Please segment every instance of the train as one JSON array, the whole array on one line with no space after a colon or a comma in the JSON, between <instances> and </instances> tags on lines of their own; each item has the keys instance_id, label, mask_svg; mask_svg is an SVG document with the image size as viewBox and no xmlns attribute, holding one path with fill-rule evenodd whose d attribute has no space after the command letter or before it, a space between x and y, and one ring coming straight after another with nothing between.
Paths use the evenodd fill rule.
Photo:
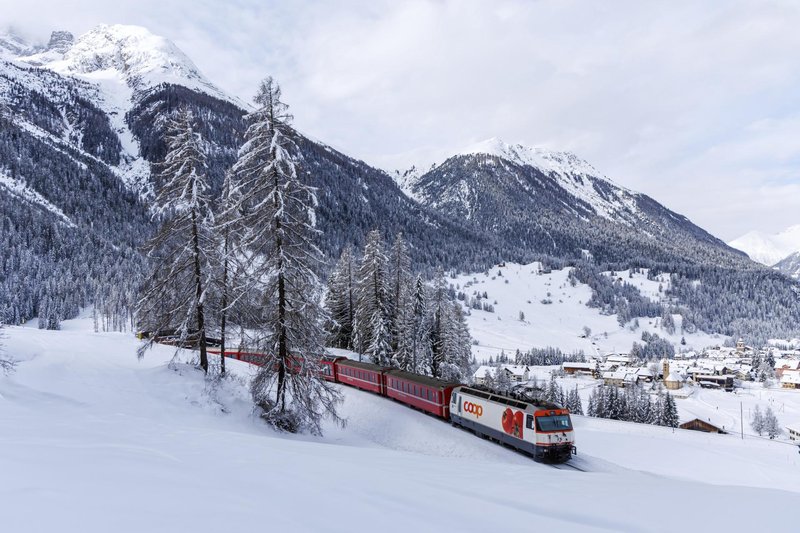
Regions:
<instances>
[{"instance_id":1,"label":"train","mask_svg":"<svg viewBox=\"0 0 800 533\"><path fill-rule=\"evenodd\" d=\"M480 437L492 439L528 455L538 461L550 463L564 463L576 454L575 437L569 411L559 406L538 400L520 400L456 382L451 382L398 369L354 360L339 356L326 355L321 358L321 377L329 381L352 387L391 399L470 431ZM264 355L255 352L227 351L224 356L257 365L263 364ZM219 354L217 349L208 352Z\"/></svg>"}]
</instances>

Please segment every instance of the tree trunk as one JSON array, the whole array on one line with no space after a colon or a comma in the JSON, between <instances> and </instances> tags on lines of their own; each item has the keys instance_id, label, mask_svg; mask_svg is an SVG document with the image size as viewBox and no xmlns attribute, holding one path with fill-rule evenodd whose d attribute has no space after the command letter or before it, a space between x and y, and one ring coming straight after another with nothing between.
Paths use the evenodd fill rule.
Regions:
<instances>
[{"instance_id":1,"label":"tree trunk","mask_svg":"<svg viewBox=\"0 0 800 533\"><path fill-rule=\"evenodd\" d=\"M193 244L195 283L197 305L196 309L197 325L199 337L200 359L200 365L204 372L208 373L208 364L206 340L204 320L204 313L203 304L201 300L203 292L200 263L199 242L199 238L197 226L197 213L193 208L192 213L192 234Z\"/></svg>"},{"instance_id":2,"label":"tree trunk","mask_svg":"<svg viewBox=\"0 0 800 533\"><path fill-rule=\"evenodd\" d=\"M277 269L278 273L278 366L277 395L276 400L280 407L281 412L285 412L286 376L286 368L289 355L287 343L286 320L286 289L283 271L282 248L283 244L281 234L282 227L281 218L278 214L280 206L279 197L279 173L276 168L274 175L273 201L276 212L275 218L276 252L278 259ZM277 159L273 153L273 160Z\"/></svg>"},{"instance_id":3,"label":"tree trunk","mask_svg":"<svg viewBox=\"0 0 800 533\"><path fill-rule=\"evenodd\" d=\"M355 327L355 306L353 297L354 293L352 266L352 261L348 267L348 310L349 332L346 349L352 350L356 347L354 345Z\"/></svg>"},{"instance_id":4,"label":"tree trunk","mask_svg":"<svg viewBox=\"0 0 800 533\"><path fill-rule=\"evenodd\" d=\"M221 375L225 375L225 358L226 336L226 328L228 309L227 311L228 291L228 268L229 238L228 231L226 228L225 233L223 254L224 252L223 270L222 285L220 331L220 371Z\"/></svg>"}]
</instances>

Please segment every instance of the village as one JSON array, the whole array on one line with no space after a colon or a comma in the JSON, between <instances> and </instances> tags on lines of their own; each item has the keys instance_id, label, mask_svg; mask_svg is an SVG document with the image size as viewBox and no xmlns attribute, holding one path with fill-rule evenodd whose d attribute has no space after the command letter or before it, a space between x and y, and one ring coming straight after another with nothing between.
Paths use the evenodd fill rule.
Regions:
<instances>
[{"instance_id":1,"label":"village","mask_svg":"<svg viewBox=\"0 0 800 533\"><path fill-rule=\"evenodd\" d=\"M688 351L655 361L642 361L629 354L613 353L585 357L585 361L568 361L560 365L540 366L493 362L479 366L473 376L474 384L495 386L498 382L509 383L512 389L545 389L548 380L555 379L564 391L578 390L583 406L593 390L601 386L622 389L640 388L650 394L668 394L677 401L680 418L679 428L713 433L761 436L754 430L752 417L763 407L776 410L780 421L778 434L769 437L800 445L800 350L787 347L769 346L755 349L740 338L733 347L713 346L700 351Z\"/></svg>"}]
</instances>

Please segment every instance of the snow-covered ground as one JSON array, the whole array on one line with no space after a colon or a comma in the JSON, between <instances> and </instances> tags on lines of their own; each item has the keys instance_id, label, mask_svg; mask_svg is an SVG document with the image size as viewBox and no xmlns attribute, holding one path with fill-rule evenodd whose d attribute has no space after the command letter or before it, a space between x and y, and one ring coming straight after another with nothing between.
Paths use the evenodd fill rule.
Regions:
<instances>
[{"instance_id":1,"label":"snow-covered ground","mask_svg":"<svg viewBox=\"0 0 800 533\"><path fill-rule=\"evenodd\" d=\"M438 531L530 531L534 529L636 531L696 530L703 524L716 530L794 531L796 526L790 513L800 494L800 457L794 447L764 440L711 435L575 417L579 454L574 464L589 472L549 467L388 400L344 387L347 428L328 427L324 438L277 434L252 417L245 384L251 369L243 363L230 362L239 377L212 391L197 370L183 364L170 370L171 348L157 347L140 362L134 354L138 342L128 334L91 333L89 320L65 321L65 330L56 332L20 327L7 328L6 351L21 361L15 373L0 380L0 530L13 532L66 531L241 531L259 529L274 531ZM730 506L735 502L747 502L746 508Z\"/></svg>"},{"instance_id":2,"label":"snow-covered ground","mask_svg":"<svg viewBox=\"0 0 800 533\"><path fill-rule=\"evenodd\" d=\"M602 315L599 310L586 305L592 294L591 287L580 283L573 287L568 280L569 268L540 274L538 263L524 265L506 263L504 267L493 267L486 273L466 274L447 280L471 297L474 292L487 293L486 302L494 305L494 313L472 309L467 319L473 339L479 343L472 349L478 360L498 355L502 350L512 356L517 348L523 351L533 348L556 347L566 353L581 350L588 356L616 352L628 353L634 341L640 342L643 331L649 331L669 340L679 349L701 349L707 346L722 344L725 337L703 333L682 334L680 330L680 317L676 317L676 332L671 335L659 327L660 319L639 317L639 328L633 331L628 323L624 328L618 324L616 315ZM634 274L631 279L626 271L614 273L636 287L646 297L657 300L659 296L658 285L668 289L668 281L665 277L661 282L648 280L644 274ZM591 334L587 337L582 336L584 326L590 328ZM520 310L524 313L524 322L519 319ZM686 339L686 345L680 345L682 336Z\"/></svg>"}]
</instances>

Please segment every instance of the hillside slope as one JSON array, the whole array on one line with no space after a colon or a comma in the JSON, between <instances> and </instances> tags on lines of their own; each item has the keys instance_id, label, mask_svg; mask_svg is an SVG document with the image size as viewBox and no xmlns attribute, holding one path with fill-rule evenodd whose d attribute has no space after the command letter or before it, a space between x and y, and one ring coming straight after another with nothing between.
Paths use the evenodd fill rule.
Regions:
<instances>
[{"instance_id":1,"label":"hillside slope","mask_svg":"<svg viewBox=\"0 0 800 533\"><path fill-rule=\"evenodd\" d=\"M130 335L90 333L88 320L64 323L65 331L56 332L17 327L9 328L8 351L21 361L15 374L0 378L0 425L14 430L0 440L0 464L4 480L0 511L4 530L37 532L52 531L79 524L80 531L238 531L261 527L299 531L362 531L379 521L384 531L435 530L439 529L529 531L533 525L561 530L666 531L699 524L733 530L760 528L771 531L793 531L794 525L786 513L729 513L731 501L745 501L756 508L790 508L798 498L800 463L795 448L766 441L639 426L633 431L612 422L575 418L579 452L576 464L590 472L554 469L382 398L346 388L342 412L350 419L347 429L328 428L325 438L276 434L251 416L245 382L230 381L212 390L198 372L182 363L170 370L171 349L158 347L139 362L135 356L136 341ZM648 501L664 501L669 512L653 514L652 505L624 505L634 494ZM250 369L234 362L233 369L245 381ZM213 507L214 512L198 512L198 507Z\"/></svg>"},{"instance_id":2,"label":"hillside slope","mask_svg":"<svg viewBox=\"0 0 800 533\"><path fill-rule=\"evenodd\" d=\"M800 279L800 250L788 256L774 265L774 268L788 276L796 279Z\"/></svg>"}]
</instances>

